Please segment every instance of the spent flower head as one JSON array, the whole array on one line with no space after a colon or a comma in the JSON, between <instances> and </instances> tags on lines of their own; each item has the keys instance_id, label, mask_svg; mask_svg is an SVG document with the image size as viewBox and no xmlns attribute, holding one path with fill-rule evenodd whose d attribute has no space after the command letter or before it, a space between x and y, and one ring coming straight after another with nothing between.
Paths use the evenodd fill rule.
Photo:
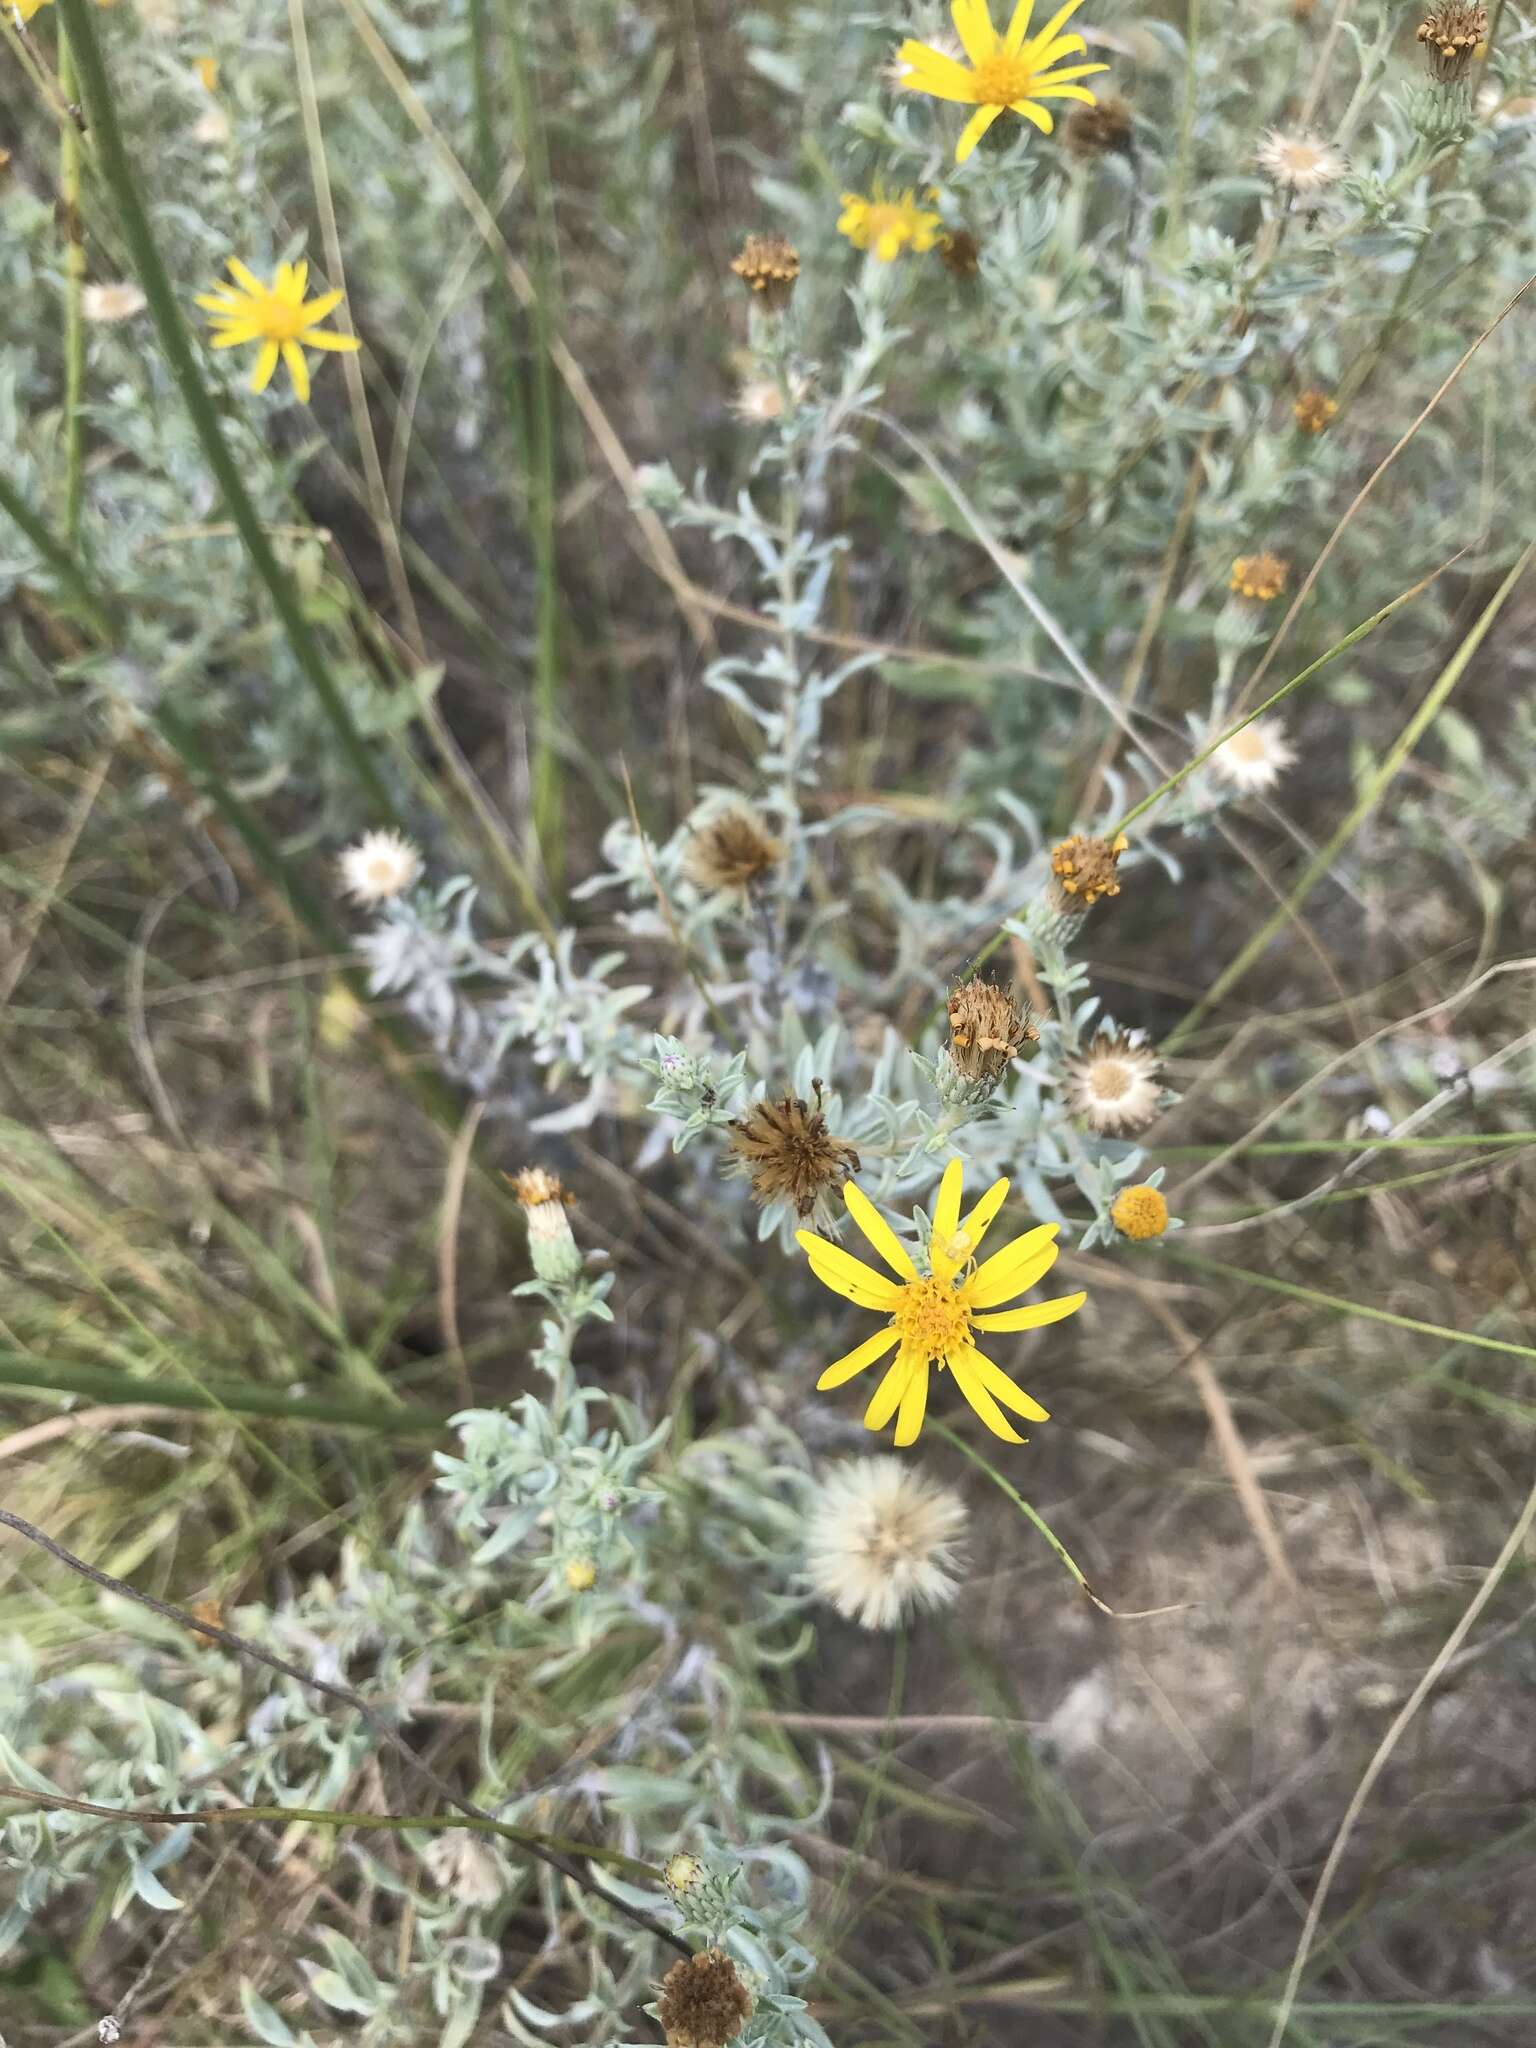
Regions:
<instances>
[{"instance_id":1,"label":"spent flower head","mask_svg":"<svg viewBox=\"0 0 1536 2048\"><path fill-rule=\"evenodd\" d=\"M1129 102L1118 93L1105 93L1091 106L1075 106L1064 124L1062 140L1069 153L1083 160L1114 154L1131 157L1135 150L1133 111Z\"/></svg>"},{"instance_id":2,"label":"spent flower head","mask_svg":"<svg viewBox=\"0 0 1536 2048\"><path fill-rule=\"evenodd\" d=\"M1046 135L1052 132L1054 118L1042 102L1050 98L1095 104L1095 95L1079 81L1109 68L1101 63L1062 64L1063 59L1087 52L1082 35L1060 33L1082 0L1066 0L1033 38L1029 34L1034 0L1018 0L1004 35L995 30L986 0L952 0L951 15L964 52L964 62L935 47L908 38L898 50L899 88L976 108L957 141L956 163L964 163L993 123L1007 110L1018 114Z\"/></svg>"},{"instance_id":3,"label":"spent flower head","mask_svg":"<svg viewBox=\"0 0 1536 2048\"><path fill-rule=\"evenodd\" d=\"M1287 133L1272 129L1263 138L1256 153L1259 165L1276 184L1302 198L1313 197L1344 176L1348 168L1346 157L1332 144L1310 132Z\"/></svg>"},{"instance_id":4,"label":"spent flower head","mask_svg":"<svg viewBox=\"0 0 1536 2048\"><path fill-rule=\"evenodd\" d=\"M523 1169L511 1178L516 1197L523 1210L527 1227L530 1259L537 1278L552 1286L569 1286L582 1274L582 1257L571 1228L567 1211L574 1198L557 1176L538 1166Z\"/></svg>"},{"instance_id":5,"label":"spent flower head","mask_svg":"<svg viewBox=\"0 0 1536 2048\"><path fill-rule=\"evenodd\" d=\"M802 1219L813 1214L822 1196L842 1185L861 1165L855 1148L831 1134L822 1107L822 1085L813 1082L814 1106L789 1093L776 1100L763 1099L751 1105L743 1117L730 1121L730 1148L750 1178L754 1199L761 1206L785 1200Z\"/></svg>"},{"instance_id":6,"label":"spent flower head","mask_svg":"<svg viewBox=\"0 0 1536 2048\"><path fill-rule=\"evenodd\" d=\"M1026 1044L1038 1041L1039 1031L1010 993L978 977L957 986L948 999L949 1055L957 1071L968 1081L996 1081Z\"/></svg>"},{"instance_id":7,"label":"spent flower head","mask_svg":"<svg viewBox=\"0 0 1536 2048\"><path fill-rule=\"evenodd\" d=\"M356 351L361 345L355 336L322 329L318 323L339 306L345 294L338 288L307 301L308 262L280 263L270 285L264 284L243 262L231 256L226 263L235 284L218 284L195 300L209 314L214 349L259 344L249 388L259 392L268 387L280 358L287 367L294 392L302 403L310 396L310 375L304 348L338 352Z\"/></svg>"},{"instance_id":8,"label":"spent flower head","mask_svg":"<svg viewBox=\"0 0 1536 2048\"><path fill-rule=\"evenodd\" d=\"M1113 841L1097 836L1076 834L1057 844L1050 855L1052 872L1059 889L1085 907L1090 907L1103 897L1115 897L1120 893L1118 862L1130 843L1122 832Z\"/></svg>"},{"instance_id":9,"label":"spent flower head","mask_svg":"<svg viewBox=\"0 0 1536 2048\"><path fill-rule=\"evenodd\" d=\"M993 1434L1013 1444L1025 1442L1003 1415L1002 1408L1034 1421L1048 1420L1048 1412L976 1348L974 1332L1017 1332L1054 1323L1078 1311L1086 1297L1083 1292L994 1313L1041 1280L1055 1262L1057 1224L1036 1226L977 1266L975 1254L1008 1193L1008 1180L998 1179L963 1218L960 1213L963 1167L958 1157L944 1171L935 1205L925 1274L875 1206L852 1181L842 1191L855 1223L896 1278L892 1280L831 1241L803 1229L796 1234L816 1277L834 1293L890 1317L886 1326L825 1369L816 1383L820 1392L840 1386L895 1349L898 1356L883 1374L863 1417L866 1428L879 1432L894 1419L897 1448L915 1443L923 1425L932 1368L949 1371L969 1404Z\"/></svg>"},{"instance_id":10,"label":"spent flower head","mask_svg":"<svg viewBox=\"0 0 1536 2048\"><path fill-rule=\"evenodd\" d=\"M1284 724L1276 718L1260 718L1251 721L1219 746L1212 755L1210 764L1213 771L1244 794L1266 791L1276 783L1283 771L1294 763L1297 755L1286 739Z\"/></svg>"},{"instance_id":11,"label":"spent flower head","mask_svg":"<svg viewBox=\"0 0 1536 2048\"><path fill-rule=\"evenodd\" d=\"M87 283L82 292L82 311L85 319L94 324L116 324L132 318L144 310L147 303L145 295L136 282Z\"/></svg>"},{"instance_id":12,"label":"spent flower head","mask_svg":"<svg viewBox=\"0 0 1536 2048\"><path fill-rule=\"evenodd\" d=\"M721 2048L741 2031L752 2011L752 2000L731 1957L715 1947L677 1961L663 1978L657 2010L669 2048Z\"/></svg>"},{"instance_id":13,"label":"spent flower head","mask_svg":"<svg viewBox=\"0 0 1536 2048\"><path fill-rule=\"evenodd\" d=\"M908 1462L890 1454L842 1462L823 1477L807 1533L807 1570L815 1592L845 1617L868 1629L893 1629L915 1611L927 1611L952 1602L958 1587L959 1545L968 1519L963 1502L951 1489L913 1469Z\"/></svg>"},{"instance_id":14,"label":"spent flower head","mask_svg":"<svg viewBox=\"0 0 1536 2048\"><path fill-rule=\"evenodd\" d=\"M414 884L422 872L422 859L415 846L398 831L381 830L368 832L339 856L338 865L342 890L360 904L368 907L397 897Z\"/></svg>"},{"instance_id":15,"label":"spent flower head","mask_svg":"<svg viewBox=\"0 0 1536 2048\"><path fill-rule=\"evenodd\" d=\"M695 827L685 854L685 867L691 880L706 891L748 891L782 863L785 849L757 812L745 804L733 803L715 811Z\"/></svg>"},{"instance_id":16,"label":"spent flower head","mask_svg":"<svg viewBox=\"0 0 1536 2048\"><path fill-rule=\"evenodd\" d=\"M1084 1052L1065 1067L1066 1097L1074 1113L1096 1131L1106 1135L1124 1135L1144 1129L1157 1115L1162 1093L1158 1080L1160 1062L1138 1033L1099 1033Z\"/></svg>"},{"instance_id":17,"label":"spent flower head","mask_svg":"<svg viewBox=\"0 0 1536 2048\"><path fill-rule=\"evenodd\" d=\"M1299 394L1293 403L1293 417L1299 430L1310 435L1322 435L1339 411L1337 400L1319 389L1308 389Z\"/></svg>"},{"instance_id":18,"label":"spent flower head","mask_svg":"<svg viewBox=\"0 0 1536 2048\"><path fill-rule=\"evenodd\" d=\"M1452 83L1463 77L1479 47L1487 40L1490 25L1489 12L1484 4L1467 4L1467 0L1446 0L1446 4L1436 6L1419 25L1415 35L1424 48L1433 75L1440 83Z\"/></svg>"},{"instance_id":19,"label":"spent flower head","mask_svg":"<svg viewBox=\"0 0 1536 2048\"><path fill-rule=\"evenodd\" d=\"M800 273L799 256L792 244L780 233L748 234L742 249L731 265L732 272L742 279L758 303L771 312L781 312L788 306Z\"/></svg>"},{"instance_id":20,"label":"spent flower head","mask_svg":"<svg viewBox=\"0 0 1536 2048\"><path fill-rule=\"evenodd\" d=\"M1230 574L1230 588L1239 596L1254 602L1269 602L1284 592L1289 574L1288 562L1270 550L1264 549L1252 555L1238 557L1233 562Z\"/></svg>"}]
</instances>

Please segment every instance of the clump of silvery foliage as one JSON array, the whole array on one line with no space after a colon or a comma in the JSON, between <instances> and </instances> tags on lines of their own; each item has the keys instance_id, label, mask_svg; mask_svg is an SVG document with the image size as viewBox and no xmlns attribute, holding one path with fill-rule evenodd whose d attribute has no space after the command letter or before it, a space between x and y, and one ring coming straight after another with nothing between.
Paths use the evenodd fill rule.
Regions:
<instances>
[{"instance_id":1,"label":"clump of silvery foliage","mask_svg":"<svg viewBox=\"0 0 1536 2048\"><path fill-rule=\"evenodd\" d=\"M603 1885L686 1937L701 1933L733 1957L754 2001L747 2048L828 2048L799 1991L815 1960L801 1939L811 1876L788 1838L823 1812L829 1788L749 1734L744 1718L754 1672L805 1651L802 1539L810 1472L799 1440L766 1417L668 1455L669 1427L582 1383L574 1351L584 1327L604 1319L611 1275L526 1283L549 1307L532 1361L548 1392L457 1417L458 1452L439 1455L436 1496L408 1509L385 1547L345 1541L337 1570L276 1605L237 1608L227 1625L323 1679L358 1689L379 1712L407 1726L458 1718L480 1730L475 1801L499 1819L542 1831L581 1833L673 1875L649 1887L607 1873ZM341 1809L377 1748L365 1721L116 1596L108 1599L112 1660L44 1677L20 1638L0 1655L0 1774L35 1792L194 1812L210 1802ZM531 2045L576 2025L595 2044L624 2037L670 1954L599 1899L492 1834L449 1827L402 1836L393 1854L371 1833L319 1848L412 1909L410 1947L365 1952L350 1933L322 1924L273 1976L241 1986L242 2011L255 2039L285 2048L317 2039L291 2014L303 1990L322 2030L345 2019L370 2043L433 2041L458 2048L473 2036L501 1966L499 1929L532 1898L553 1930L576 1916L586 1927L593 1965L588 1990L557 2010L514 1988L498 1995L498 2024ZM201 1880L194 1829L103 1828L87 1816L62 1812L0 1821L0 1865L8 1876L0 1958L77 1886L106 1887L110 1901L175 1915ZM598 1647L619 1637L642 1643L633 1667L573 1712L571 1761L531 1787L495 1733L507 1710L498 1683L510 1659L551 1701ZM717 1573L732 1586L729 1629L706 1628ZM764 1801L765 1766L779 1795Z\"/></svg>"}]
</instances>

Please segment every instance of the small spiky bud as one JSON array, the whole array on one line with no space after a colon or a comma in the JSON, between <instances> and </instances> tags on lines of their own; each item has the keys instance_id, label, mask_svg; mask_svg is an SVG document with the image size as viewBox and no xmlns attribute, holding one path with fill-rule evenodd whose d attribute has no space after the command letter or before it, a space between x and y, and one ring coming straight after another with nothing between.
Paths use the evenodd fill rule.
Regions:
<instances>
[{"instance_id":1,"label":"small spiky bud","mask_svg":"<svg viewBox=\"0 0 1536 2048\"><path fill-rule=\"evenodd\" d=\"M1267 549L1250 556L1237 557L1233 562L1230 575L1230 587L1237 595L1256 602L1269 602L1284 591L1289 573L1289 565L1284 559Z\"/></svg>"},{"instance_id":2,"label":"small spiky bud","mask_svg":"<svg viewBox=\"0 0 1536 2048\"><path fill-rule=\"evenodd\" d=\"M1432 76L1441 83L1453 83L1464 76L1479 46L1486 41L1489 33L1489 14L1485 5L1466 4L1466 0L1446 0L1446 4L1435 7L1417 28L1417 40L1424 45Z\"/></svg>"},{"instance_id":3,"label":"small spiky bud","mask_svg":"<svg viewBox=\"0 0 1536 2048\"><path fill-rule=\"evenodd\" d=\"M1309 389L1299 394L1293 405L1293 414L1297 427L1301 432L1316 436L1325 432L1339 410L1336 400L1321 390Z\"/></svg>"},{"instance_id":4,"label":"small spiky bud","mask_svg":"<svg viewBox=\"0 0 1536 2048\"><path fill-rule=\"evenodd\" d=\"M781 312L789 304L800 272L799 254L786 238L776 233L748 235L741 251L731 264L732 271L743 280L758 302L769 312Z\"/></svg>"},{"instance_id":5,"label":"small spiky bud","mask_svg":"<svg viewBox=\"0 0 1536 2048\"><path fill-rule=\"evenodd\" d=\"M1082 159L1091 159L1111 154L1134 155L1134 119L1130 103L1117 93L1101 93L1095 105L1081 104L1074 106L1063 127L1063 141L1070 154Z\"/></svg>"},{"instance_id":6,"label":"small spiky bud","mask_svg":"<svg viewBox=\"0 0 1536 2048\"><path fill-rule=\"evenodd\" d=\"M741 2030L752 2011L752 2000L731 1958L720 1949L709 1949L676 1962L661 1982L658 2013L669 2048L721 2048Z\"/></svg>"},{"instance_id":7,"label":"small spiky bud","mask_svg":"<svg viewBox=\"0 0 1536 2048\"><path fill-rule=\"evenodd\" d=\"M961 282L973 282L979 274L981 249L981 242L971 231L962 228L945 234L939 242L939 254L944 267Z\"/></svg>"},{"instance_id":8,"label":"small spiky bud","mask_svg":"<svg viewBox=\"0 0 1536 2048\"><path fill-rule=\"evenodd\" d=\"M730 1121L730 1147L750 1177L754 1199L761 1207L780 1199L792 1203L801 1219L812 1215L822 1195L840 1186L861 1167L856 1150L830 1133L822 1107L822 1084L814 1081L815 1107L792 1095L753 1104L744 1118Z\"/></svg>"},{"instance_id":9,"label":"small spiky bud","mask_svg":"<svg viewBox=\"0 0 1536 2048\"><path fill-rule=\"evenodd\" d=\"M686 1852L679 1851L668 1857L662 1868L663 1883L675 1897L684 1897L696 1886L703 1874L703 1866L698 1858Z\"/></svg>"},{"instance_id":10,"label":"small spiky bud","mask_svg":"<svg viewBox=\"0 0 1536 2048\"><path fill-rule=\"evenodd\" d=\"M530 1259L537 1277L552 1286L570 1286L582 1272L582 1258L570 1226L567 1209L574 1199L555 1175L540 1167L531 1167L511 1176L515 1195L523 1209L527 1226Z\"/></svg>"},{"instance_id":11,"label":"small spiky bud","mask_svg":"<svg viewBox=\"0 0 1536 2048\"><path fill-rule=\"evenodd\" d=\"M1150 1185L1140 1184L1123 1189L1111 1205L1110 1216L1117 1229L1125 1236L1134 1240L1147 1240L1160 1236L1166 1231L1169 1220L1169 1205L1160 1190Z\"/></svg>"},{"instance_id":12,"label":"small spiky bud","mask_svg":"<svg viewBox=\"0 0 1536 2048\"><path fill-rule=\"evenodd\" d=\"M746 805L734 804L718 811L694 831L684 859L690 877L699 887L711 891L746 891L777 867L784 858L784 844L773 836L760 816Z\"/></svg>"},{"instance_id":13,"label":"small spiky bud","mask_svg":"<svg viewBox=\"0 0 1536 2048\"><path fill-rule=\"evenodd\" d=\"M957 1072L970 1082L995 1082L1026 1044L1038 1041L1038 1030L1008 992L978 977L955 988L948 1001L949 1055Z\"/></svg>"},{"instance_id":14,"label":"small spiky bud","mask_svg":"<svg viewBox=\"0 0 1536 2048\"><path fill-rule=\"evenodd\" d=\"M1054 846L1051 856L1052 871L1062 893L1084 907L1091 907L1102 897L1119 895L1118 862L1129 843L1123 832L1112 841L1096 836L1074 835Z\"/></svg>"}]
</instances>

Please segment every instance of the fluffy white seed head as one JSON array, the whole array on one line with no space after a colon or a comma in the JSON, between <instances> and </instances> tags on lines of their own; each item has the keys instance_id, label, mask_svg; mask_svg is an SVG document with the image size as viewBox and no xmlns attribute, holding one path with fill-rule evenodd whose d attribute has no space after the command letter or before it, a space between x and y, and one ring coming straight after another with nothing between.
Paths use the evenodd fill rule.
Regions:
<instances>
[{"instance_id":1,"label":"fluffy white seed head","mask_svg":"<svg viewBox=\"0 0 1536 2048\"><path fill-rule=\"evenodd\" d=\"M1287 742L1284 726L1278 719L1260 719L1253 721L1224 742L1211 757L1211 769L1243 793L1263 792L1271 788L1297 757L1295 751Z\"/></svg>"},{"instance_id":2,"label":"fluffy white seed head","mask_svg":"<svg viewBox=\"0 0 1536 2048\"><path fill-rule=\"evenodd\" d=\"M1121 1134L1144 1129L1157 1115L1162 1093L1158 1078L1160 1062L1138 1033L1123 1033L1112 1036L1100 1035L1066 1070L1066 1096L1074 1115L1101 1134Z\"/></svg>"},{"instance_id":3,"label":"fluffy white seed head","mask_svg":"<svg viewBox=\"0 0 1536 2048\"><path fill-rule=\"evenodd\" d=\"M1348 167L1346 158L1335 146L1313 133L1286 134L1272 129L1265 135L1256 152L1259 165L1276 184L1303 198L1321 192L1344 175Z\"/></svg>"},{"instance_id":4,"label":"fluffy white seed head","mask_svg":"<svg viewBox=\"0 0 1536 2048\"><path fill-rule=\"evenodd\" d=\"M413 885L421 873L421 858L415 847L401 834L391 831L371 831L343 852L338 861L342 889L359 904L369 906L392 899Z\"/></svg>"},{"instance_id":5,"label":"fluffy white seed head","mask_svg":"<svg viewBox=\"0 0 1536 2048\"><path fill-rule=\"evenodd\" d=\"M871 1629L893 1629L911 1612L929 1610L952 1602L959 1584L959 1545L968 1517L963 1503L952 1490L922 1475L901 1457L886 1455L843 1462L825 1475L806 1539L808 1571L814 1590L845 1617Z\"/></svg>"}]
</instances>

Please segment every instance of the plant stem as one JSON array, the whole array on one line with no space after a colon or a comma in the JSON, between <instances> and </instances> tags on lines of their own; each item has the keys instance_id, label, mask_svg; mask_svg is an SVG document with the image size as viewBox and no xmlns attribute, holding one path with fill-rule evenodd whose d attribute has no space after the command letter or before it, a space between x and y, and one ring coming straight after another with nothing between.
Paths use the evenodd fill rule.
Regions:
<instances>
[{"instance_id":1,"label":"plant stem","mask_svg":"<svg viewBox=\"0 0 1536 2048\"><path fill-rule=\"evenodd\" d=\"M279 564L225 437L214 402L205 384L130 161L94 24L90 0L58 0L59 13L71 48L89 124L105 183L112 193L132 262L145 295L162 349L229 512L258 576L267 588L298 665L316 695L372 811L382 822L399 823L394 803L323 654L292 583Z\"/></svg>"},{"instance_id":2,"label":"plant stem","mask_svg":"<svg viewBox=\"0 0 1536 2048\"><path fill-rule=\"evenodd\" d=\"M63 529L66 542L72 544L78 532L83 490L83 431L82 408L85 357L83 296L86 262L81 215L81 136L73 120L60 127L60 191L65 241L64 408L65 450L65 496ZM67 102L73 99L75 88L74 67L69 33L62 28L59 36L58 75L60 91Z\"/></svg>"}]
</instances>

